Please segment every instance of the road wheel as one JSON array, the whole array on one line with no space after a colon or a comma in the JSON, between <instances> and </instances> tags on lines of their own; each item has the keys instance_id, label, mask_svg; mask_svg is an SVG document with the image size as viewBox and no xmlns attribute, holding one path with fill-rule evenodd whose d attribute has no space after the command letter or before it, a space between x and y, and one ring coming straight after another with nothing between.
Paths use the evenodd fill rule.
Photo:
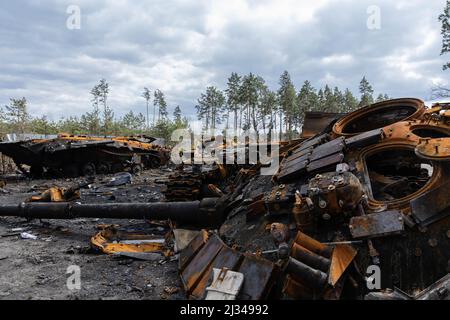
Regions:
<instances>
[{"instance_id":1,"label":"road wheel","mask_svg":"<svg viewBox=\"0 0 450 320\"><path fill-rule=\"evenodd\" d=\"M31 166L30 170L30 174L32 178L41 178L43 175L44 169L42 167L38 166Z\"/></svg>"},{"instance_id":2,"label":"road wheel","mask_svg":"<svg viewBox=\"0 0 450 320\"><path fill-rule=\"evenodd\" d=\"M79 169L77 165L75 164L68 164L63 167L63 172L66 177L74 178L79 176Z\"/></svg>"},{"instance_id":3,"label":"road wheel","mask_svg":"<svg viewBox=\"0 0 450 320\"><path fill-rule=\"evenodd\" d=\"M94 164L92 163L86 163L82 168L82 174L85 176L94 176L96 173L96 169Z\"/></svg>"},{"instance_id":4,"label":"road wheel","mask_svg":"<svg viewBox=\"0 0 450 320\"><path fill-rule=\"evenodd\" d=\"M100 163L99 165L98 163L97 169L97 173L102 175L107 174L111 171L110 170L109 167L107 163Z\"/></svg>"},{"instance_id":5,"label":"road wheel","mask_svg":"<svg viewBox=\"0 0 450 320\"><path fill-rule=\"evenodd\" d=\"M153 169L155 168L159 168L161 165L161 160L158 158L152 157L149 161L150 165L148 166Z\"/></svg>"},{"instance_id":6,"label":"road wheel","mask_svg":"<svg viewBox=\"0 0 450 320\"><path fill-rule=\"evenodd\" d=\"M140 164L136 164L134 165L133 165L131 169L132 173L132 174L136 175L140 175L142 173L143 169L142 165Z\"/></svg>"},{"instance_id":7,"label":"road wheel","mask_svg":"<svg viewBox=\"0 0 450 320\"><path fill-rule=\"evenodd\" d=\"M111 167L112 174L113 173L123 172L124 170L124 168L122 164L118 163L114 163Z\"/></svg>"}]
</instances>

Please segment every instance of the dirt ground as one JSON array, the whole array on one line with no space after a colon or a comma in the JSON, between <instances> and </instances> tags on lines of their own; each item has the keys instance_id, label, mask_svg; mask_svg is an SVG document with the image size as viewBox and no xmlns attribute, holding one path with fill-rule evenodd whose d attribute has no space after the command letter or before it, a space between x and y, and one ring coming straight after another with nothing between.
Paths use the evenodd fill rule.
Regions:
<instances>
[{"instance_id":1,"label":"dirt ground","mask_svg":"<svg viewBox=\"0 0 450 320\"><path fill-rule=\"evenodd\" d=\"M82 299L96 300L101 299L184 299L178 274L176 257L172 259L163 257L154 261L146 261L118 258L95 252L90 247L90 238L97 233L99 224L118 224L122 227L139 227L163 237L170 229L137 220L90 219L30 221L20 218L0 218L0 300L27 299L55 299L59 300ZM131 184L118 187L105 187L102 181L108 181L112 176L98 176L94 184L99 189L82 189L80 202L85 203L108 202L156 202L164 198L161 192L164 186L154 182L158 179L163 179L170 174L170 169L155 169L143 172L139 177L134 177ZM79 182L83 179L61 179L57 180L8 181L6 187L0 190L0 204L17 204L51 186L67 187ZM67 268L73 265L79 266L81 270L81 290L70 291L67 286L68 277ZM19 234L24 231L37 236L37 240L23 240Z\"/></svg>"}]
</instances>

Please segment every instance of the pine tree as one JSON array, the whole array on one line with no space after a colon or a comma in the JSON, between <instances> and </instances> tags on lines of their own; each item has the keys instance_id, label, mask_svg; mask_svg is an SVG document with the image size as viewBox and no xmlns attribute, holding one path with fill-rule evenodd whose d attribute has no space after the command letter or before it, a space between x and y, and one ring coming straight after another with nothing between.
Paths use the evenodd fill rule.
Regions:
<instances>
[{"instance_id":1,"label":"pine tree","mask_svg":"<svg viewBox=\"0 0 450 320\"><path fill-rule=\"evenodd\" d=\"M166 120L168 115L167 106L167 102L166 102L164 93L160 90L156 89L154 93L154 106L158 111L158 122L160 121L164 121Z\"/></svg>"},{"instance_id":2,"label":"pine tree","mask_svg":"<svg viewBox=\"0 0 450 320\"><path fill-rule=\"evenodd\" d=\"M225 102L225 98L222 92L215 87L207 87L206 92L201 94L200 98L198 99L198 103L196 107L197 111L198 119L204 121L204 130L216 129L219 124L221 123L222 119L220 116L224 109Z\"/></svg>"},{"instance_id":3,"label":"pine tree","mask_svg":"<svg viewBox=\"0 0 450 320\"><path fill-rule=\"evenodd\" d=\"M30 125L31 130L33 133L42 135L57 134L58 130L57 126L54 122L50 122L47 117L47 116L43 115L45 116L38 117L31 120Z\"/></svg>"},{"instance_id":4,"label":"pine tree","mask_svg":"<svg viewBox=\"0 0 450 320\"><path fill-rule=\"evenodd\" d=\"M89 129L94 131L91 133L100 134L100 125L104 135L108 135L110 132L110 128L114 120L114 113L110 107L109 109L108 103L109 85L105 79L101 79L98 85L94 86L91 91L93 107L94 110L91 113L87 114L84 120L88 122ZM103 120L101 125L100 123L100 110L99 108L100 104L103 108Z\"/></svg>"},{"instance_id":5,"label":"pine tree","mask_svg":"<svg viewBox=\"0 0 450 320\"><path fill-rule=\"evenodd\" d=\"M241 77L236 73L232 73L228 81L227 85L227 89L225 90L227 98L227 107L228 111L234 114L233 118L234 122L233 124L234 134L237 134L238 124L239 119L238 117L238 113L240 109L240 95Z\"/></svg>"},{"instance_id":6,"label":"pine tree","mask_svg":"<svg viewBox=\"0 0 450 320\"><path fill-rule=\"evenodd\" d=\"M333 112L335 107L334 95L333 92L327 84L324 89L324 100L325 98L324 104L324 108L320 111L329 112Z\"/></svg>"},{"instance_id":7,"label":"pine tree","mask_svg":"<svg viewBox=\"0 0 450 320\"><path fill-rule=\"evenodd\" d=\"M267 127L269 130L269 136L272 137L274 126L274 112L277 106L277 100L276 93L270 90L266 87L262 93L261 104L261 111L260 109L261 114L262 124L264 132L265 134ZM269 117L269 122L267 126L266 124L267 117Z\"/></svg>"},{"instance_id":8,"label":"pine tree","mask_svg":"<svg viewBox=\"0 0 450 320\"><path fill-rule=\"evenodd\" d=\"M261 79L251 73L243 78L241 87L239 92L240 102L245 108L244 113L244 124L242 129L249 130L255 122L255 109L257 108L259 97L259 87L261 83Z\"/></svg>"},{"instance_id":9,"label":"pine tree","mask_svg":"<svg viewBox=\"0 0 450 320\"><path fill-rule=\"evenodd\" d=\"M142 92L142 96L146 101L146 120L147 128L148 130L150 126L149 121L149 105L151 98L151 91L147 88L145 86L143 93ZM154 123L154 118L153 121Z\"/></svg>"},{"instance_id":10,"label":"pine tree","mask_svg":"<svg viewBox=\"0 0 450 320\"><path fill-rule=\"evenodd\" d=\"M320 89L318 92L318 103L314 109L311 111L323 111L325 108L325 97L323 89Z\"/></svg>"},{"instance_id":11,"label":"pine tree","mask_svg":"<svg viewBox=\"0 0 450 320\"><path fill-rule=\"evenodd\" d=\"M290 76L288 72L284 71L285 72L281 75L279 83L280 87L278 91L278 96L279 102L281 109L284 114L285 122L285 129L290 141L292 138L292 131L294 122L295 112L297 109L296 105L297 103L297 97L296 90L293 84ZM280 141L282 137L281 126L280 127Z\"/></svg>"},{"instance_id":12,"label":"pine tree","mask_svg":"<svg viewBox=\"0 0 450 320\"><path fill-rule=\"evenodd\" d=\"M444 11L439 17L439 21L441 22L441 26L442 44L441 55L443 55L449 52L450 52L450 1L448 0L446 2L446 7L445 5ZM447 70L450 66L450 62L443 65L443 70Z\"/></svg>"},{"instance_id":13,"label":"pine tree","mask_svg":"<svg viewBox=\"0 0 450 320\"><path fill-rule=\"evenodd\" d=\"M344 93L344 107L342 112L345 113L349 113L355 111L358 107L358 101L354 96L352 92L347 88L346 89Z\"/></svg>"},{"instance_id":14,"label":"pine tree","mask_svg":"<svg viewBox=\"0 0 450 320\"><path fill-rule=\"evenodd\" d=\"M182 123L182 112L180 107L178 104L175 109L173 114L174 122L174 123L178 125Z\"/></svg>"},{"instance_id":15,"label":"pine tree","mask_svg":"<svg viewBox=\"0 0 450 320\"><path fill-rule=\"evenodd\" d=\"M361 94L361 101L359 105L361 107L373 104L374 101L373 96L374 91L372 87L368 81L367 80L365 76L364 76L360 83L359 90Z\"/></svg>"},{"instance_id":16,"label":"pine tree","mask_svg":"<svg viewBox=\"0 0 450 320\"><path fill-rule=\"evenodd\" d=\"M10 123L13 130L16 133L24 134L29 122L31 118L28 112L28 105L27 101L25 97L21 99L10 99L10 105L5 105L5 111L6 109L5 116L6 120Z\"/></svg>"},{"instance_id":17,"label":"pine tree","mask_svg":"<svg viewBox=\"0 0 450 320\"><path fill-rule=\"evenodd\" d=\"M335 105L334 106L333 112L340 113L342 113L345 107L345 99L343 94L339 89L338 87L335 87L333 92L334 100Z\"/></svg>"},{"instance_id":18,"label":"pine tree","mask_svg":"<svg viewBox=\"0 0 450 320\"><path fill-rule=\"evenodd\" d=\"M303 85L297 97L298 111L298 115L299 121L302 125L303 123L306 112L314 110L317 108L319 98L318 97L316 91L308 80L306 80Z\"/></svg>"}]
</instances>

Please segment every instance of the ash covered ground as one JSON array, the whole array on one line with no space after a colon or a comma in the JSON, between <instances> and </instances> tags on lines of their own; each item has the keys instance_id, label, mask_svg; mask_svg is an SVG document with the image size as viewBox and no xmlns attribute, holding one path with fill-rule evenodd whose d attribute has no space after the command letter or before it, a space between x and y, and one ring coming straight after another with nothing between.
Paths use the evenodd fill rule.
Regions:
<instances>
[{"instance_id":1,"label":"ash covered ground","mask_svg":"<svg viewBox=\"0 0 450 320\"><path fill-rule=\"evenodd\" d=\"M167 227L138 220L87 219L67 220L38 220L28 221L22 218L0 218L0 300L27 299L55 299L59 300L82 299L150 299L184 299L177 269L177 260L163 257L154 261L146 261L118 258L94 251L90 247L90 238L98 232L98 224L117 224L124 228L131 227L141 228L163 238L166 233L170 231ZM140 176L134 177L131 184L115 187L106 187L105 183L113 176L97 176L94 185L98 189L81 189L81 203L119 202L156 202L165 199L161 192L165 186L154 182L159 179L165 179L171 173L169 169L154 169L143 172ZM83 177L78 179L32 180L9 180L4 188L0 190L0 204L19 204L33 195L39 194L50 187L69 187L82 181ZM67 287L67 268L73 264L81 267L81 290L70 291ZM38 236L37 240L26 240L21 238L20 232L25 232Z\"/></svg>"}]
</instances>

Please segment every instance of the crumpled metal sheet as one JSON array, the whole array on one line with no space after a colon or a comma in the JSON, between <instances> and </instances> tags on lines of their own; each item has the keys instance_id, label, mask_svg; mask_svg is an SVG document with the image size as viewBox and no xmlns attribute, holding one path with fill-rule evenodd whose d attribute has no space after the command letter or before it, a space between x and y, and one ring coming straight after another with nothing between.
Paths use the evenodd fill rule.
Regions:
<instances>
[{"instance_id":1,"label":"crumpled metal sheet","mask_svg":"<svg viewBox=\"0 0 450 320\"><path fill-rule=\"evenodd\" d=\"M237 299L246 300L256 300L265 299L274 283L273 282L276 269L275 265L268 260L249 254L244 254L237 251L226 246L223 242L216 234L212 234L205 242L205 237L200 235L196 237L182 253L182 259L179 264L181 277L187 296L192 299L203 299L206 294L206 289L212 282L213 269L220 269L225 268L243 274L245 281Z\"/></svg>"}]
</instances>

